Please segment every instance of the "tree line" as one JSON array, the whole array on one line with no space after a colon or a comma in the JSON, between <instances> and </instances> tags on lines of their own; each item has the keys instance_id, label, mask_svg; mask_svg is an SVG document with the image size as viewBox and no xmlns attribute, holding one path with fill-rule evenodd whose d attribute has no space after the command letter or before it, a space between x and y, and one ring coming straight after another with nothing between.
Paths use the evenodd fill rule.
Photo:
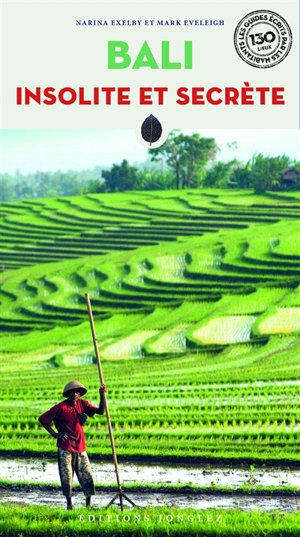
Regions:
<instances>
[{"instance_id":1,"label":"tree line","mask_svg":"<svg viewBox=\"0 0 300 537\"><path fill-rule=\"evenodd\" d=\"M34 173L27 174L23 174L18 171L13 175L6 173L0 175L0 201L11 201L24 199L57 197L79 195L83 193L85 189L95 180L99 179L104 168L99 166L91 170L86 170L78 171L70 170L63 172L59 170L55 172L44 172L38 171Z\"/></svg>"},{"instance_id":2,"label":"tree line","mask_svg":"<svg viewBox=\"0 0 300 537\"><path fill-rule=\"evenodd\" d=\"M217 161L218 149L215 138L205 138L196 133L189 136L175 130L170 133L166 142L158 148L148 150L148 160L145 164L133 166L125 159L119 164L113 164L109 170L99 166L91 170L60 172L39 172L25 176L18 173L14 176L7 174L1 174L0 201L6 201L35 198L69 196L89 193L110 192L118 192L134 190L155 190L197 188L230 188L253 189L258 193L268 190L295 190L300 188L300 161L296 161L285 155L273 157L255 154L246 164L234 158L227 162ZM234 142L229 145L232 149L237 149L237 144Z\"/></svg>"}]
</instances>

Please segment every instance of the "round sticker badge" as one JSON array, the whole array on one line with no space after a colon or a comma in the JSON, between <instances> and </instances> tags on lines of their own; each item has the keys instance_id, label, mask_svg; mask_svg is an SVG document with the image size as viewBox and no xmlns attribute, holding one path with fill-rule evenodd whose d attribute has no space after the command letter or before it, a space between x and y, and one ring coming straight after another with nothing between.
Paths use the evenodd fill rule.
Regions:
<instances>
[{"instance_id":1,"label":"round sticker badge","mask_svg":"<svg viewBox=\"0 0 300 537\"><path fill-rule=\"evenodd\" d=\"M256 68L269 68L278 64L284 60L290 51L292 44L292 33L288 24L284 18L273 11L265 10L258 10L250 13L243 18L236 27L234 35L234 44L237 52L243 61Z\"/></svg>"}]
</instances>

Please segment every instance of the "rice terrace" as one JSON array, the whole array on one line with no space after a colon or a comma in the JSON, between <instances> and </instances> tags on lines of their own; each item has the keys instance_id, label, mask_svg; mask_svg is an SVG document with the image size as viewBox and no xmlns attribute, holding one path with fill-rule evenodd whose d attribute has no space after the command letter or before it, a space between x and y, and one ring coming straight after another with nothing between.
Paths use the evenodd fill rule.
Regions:
<instances>
[{"instance_id":1,"label":"rice terrace","mask_svg":"<svg viewBox=\"0 0 300 537\"><path fill-rule=\"evenodd\" d=\"M300 372L299 363L300 300L299 287L299 192L267 192L259 195L250 190L189 189L181 191L153 191L86 195L2 203L1 225L1 362L0 535L37 536L138 535L149 536L178 535L235 536L300 536L299 399ZM99 381L85 298L86 292L90 296L105 379L117 454L125 491L138 505L121 513L118 507L105 508L115 489L111 450L105 417L89 420L85 427L88 451L96 478L97 493L92 511L84 509L79 491L75 511L65 511L58 478L51 470L56 458L56 442L39 426L38 416L61 399L62 388L69 380L78 379L88 387L88 399L97 404Z\"/></svg>"}]
</instances>

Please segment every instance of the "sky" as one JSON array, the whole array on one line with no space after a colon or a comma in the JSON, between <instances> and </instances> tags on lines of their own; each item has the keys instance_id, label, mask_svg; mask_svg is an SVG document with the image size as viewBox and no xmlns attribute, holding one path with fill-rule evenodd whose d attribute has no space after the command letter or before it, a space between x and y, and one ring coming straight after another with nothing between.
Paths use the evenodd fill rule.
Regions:
<instances>
[{"instance_id":1,"label":"sky","mask_svg":"<svg viewBox=\"0 0 300 537\"><path fill-rule=\"evenodd\" d=\"M58 171L92 169L96 166L104 166L111 167L113 163L120 164L124 158L132 165L145 162L148 156L148 149L140 144L133 130L10 130L2 129L0 135L1 161L0 172L14 174L18 170L23 174L39 171ZM218 154L218 160L225 162L234 158L246 163L256 153L261 153L266 156L276 156L285 154L292 159L300 160L300 130L197 130L181 130L186 134L198 132L202 137L214 137L220 150ZM237 149L229 149L227 143L237 142Z\"/></svg>"}]
</instances>

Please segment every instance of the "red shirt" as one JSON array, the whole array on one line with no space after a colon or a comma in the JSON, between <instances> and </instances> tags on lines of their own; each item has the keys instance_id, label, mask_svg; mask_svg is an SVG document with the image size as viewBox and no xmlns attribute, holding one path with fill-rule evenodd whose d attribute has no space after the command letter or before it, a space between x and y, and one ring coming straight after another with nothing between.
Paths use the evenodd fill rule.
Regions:
<instances>
[{"instance_id":1,"label":"red shirt","mask_svg":"<svg viewBox=\"0 0 300 537\"><path fill-rule=\"evenodd\" d=\"M77 402L76 407L72 407L66 400L59 403L54 406L49 410L42 414L39 418L42 424L50 425L53 421L58 432L64 432L68 434L69 438L65 441L61 439L57 439L57 447L62 448L75 453L80 453L86 450L86 442L83 428L80 423L77 412L86 414L91 417L94 415L98 408L90 404L87 400L79 399Z\"/></svg>"}]
</instances>

